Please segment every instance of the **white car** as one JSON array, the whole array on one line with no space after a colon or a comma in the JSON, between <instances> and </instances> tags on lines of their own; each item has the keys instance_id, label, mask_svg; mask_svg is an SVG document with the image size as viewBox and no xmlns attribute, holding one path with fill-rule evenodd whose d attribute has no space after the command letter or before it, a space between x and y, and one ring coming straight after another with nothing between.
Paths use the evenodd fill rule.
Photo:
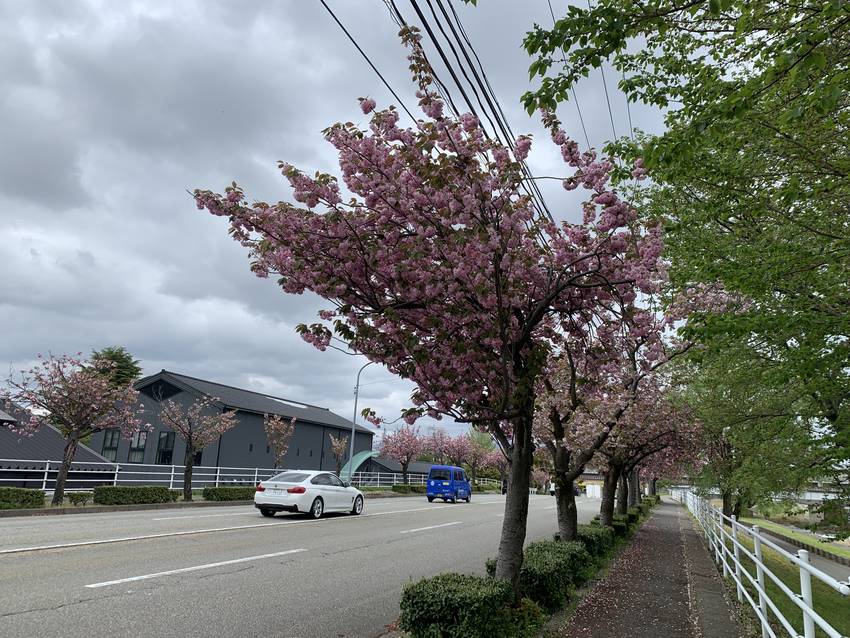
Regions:
<instances>
[{"instance_id":1,"label":"white car","mask_svg":"<svg viewBox=\"0 0 850 638\"><path fill-rule=\"evenodd\" d=\"M311 518L318 519L326 512L347 512L357 516L363 511L364 499L362 492L342 481L334 474L329 472L288 470L260 483L256 489L254 499L255 505L263 516L270 517L281 511L300 513L307 513Z\"/></svg>"}]
</instances>

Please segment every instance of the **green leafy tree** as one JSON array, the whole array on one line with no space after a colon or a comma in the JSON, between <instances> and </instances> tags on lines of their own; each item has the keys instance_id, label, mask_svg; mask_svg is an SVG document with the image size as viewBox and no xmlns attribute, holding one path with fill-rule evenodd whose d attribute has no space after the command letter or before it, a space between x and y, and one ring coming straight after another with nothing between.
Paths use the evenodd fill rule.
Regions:
<instances>
[{"instance_id":1,"label":"green leafy tree","mask_svg":"<svg viewBox=\"0 0 850 638\"><path fill-rule=\"evenodd\" d=\"M106 367L109 375L116 386L124 386L132 383L141 376L142 369L139 365L139 361L132 356L123 346L109 346L99 350L93 351L91 357L92 362L112 364Z\"/></svg>"},{"instance_id":2,"label":"green leafy tree","mask_svg":"<svg viewBox=\"0 0 850 638\"><path fill-rule=\"evenodd\" d=\"M761 397L787 396L791 402L789 421L803 436L814 427L817 443L832 450L822 457L821 473L831 472L850 456L850 263L850 150L846 142L850 135L850 4L830 1L773 2L734 0L652 0L638 4L628 0L601 0L588 10L574 6L550 29L536 27L525 39L525 48L534 57L529 73L543 78L538 88L522 97L527 109L551 108L568 98L570 88L593 69L611 63L621 76L620 87L629 100L665 109L665 132L614 141L607 150L649 172L654 184L642 190L642 211L667 218L665 242L673 282L681 291L716 282L753 300L750 311L690 323L689 332L706 346L706 358L716 357L721 370L730 357L738 365L755 364ZM716 390L734 396L749 389L753 380L737 388L738 375L715 377ZM620 168L619 179L628 178L625 168Z\"/></svg>"}]
</instances>

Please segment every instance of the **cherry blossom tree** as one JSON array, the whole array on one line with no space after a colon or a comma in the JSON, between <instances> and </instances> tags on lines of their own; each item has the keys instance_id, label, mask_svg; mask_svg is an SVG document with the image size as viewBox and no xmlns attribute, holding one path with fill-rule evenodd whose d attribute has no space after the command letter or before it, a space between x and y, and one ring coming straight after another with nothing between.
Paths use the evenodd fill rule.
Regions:
<instances>
[{"instance_id":1,"label":"cherry blossom tree","mask_svg":"<svg viewBox=\"0 0 850 638\"><path fill-rule=\"evenodd\" d=\"M560 130L552 138L569 169L563 187L588 191L581 223L556 223L538 211L523 187L527 181L520 162L528 156L532 140L524 135L507 146L485 135L476 118L469 113L456 118L445 115L415 29L402 30L424 118L412 128L400 128L396 109L377 110L373 100L361 100L361 109L372 118L366 132L350 124L334 124L324 135L338 153L344 188L353 196L346 199L336 178L325 173L310 177L285 162L280 165L302 207L288 203L248 202L242 189L234 183L221 195L207 190L194 192L198 207L229 219L231 236L251 251L252 269L259 277L275 276L285 293L299 294L309 290L326 299L332 307L320 312L322 322L298 328L304 339L323 350L339 342L417 385L404 418L411 424L421 415L450 417L487 428L510 457L511 484L497 558L496 576L517 585L525 537L533 450L532 431L538 382L549 355L582 331L589 318L615 299L628 299L652 290L651 272L660 248L657 233L644 233L633 210L608 184L613 164L589 151L584 153Z\"/></svg>"},{"instance_id":2,"label":"cherry blossom tree","mask_svg":"<svg viewBox=\"0 0 850 638\"><path fill-rule=\"evenodd\" d=\"M508 459L503 451L497 448L497 449L492 450L485 456L483 467L486 468L496 470L499 474L500 482L504 482L508 468Z\"/></svg>"},{"instance_id":3,"label":"cherry blossom tree","mask_svg":"<svg viewBox=\"0 0 850 638\"><path fill-rule=\"evenodd\" d=\"M460 466L467 462L471 452L472 444L466 433L450 437L446 440L445 451L447 459L455 466Z\"/></svg>"},{"instance_id":4,"label":"cherry blossom tree","mask_svg":"<svg viewBox=\"0 0 850 638\"><path fill-rule=\"evenodd\" d=\"M332 433L328 434L330 441L332 455L333 454L336 464L336 471L338 476L341 472L341 470L343 463L343 459L345 459L348 451L348 443L349 437L343 434L335 435Z\"/></svg>"},{"instance_id":5,"label":"cherry blossom tree","mask_svg":"<svg viewBox=\"0 0 850 638\"><path fill-rule=\"evenodd\" d=\"M435 427L427 437L426 444L427 450L433 457L435 463L444 463L446 456L446 449L449 436L445 429L441 427Z\"/></svg>"},{"instance_id":6,"label":"cherry blossom tree","mask_svg":"<svg viewBox=\"0 0 850 638\"><path fill-rule=\"evenodd\" d=\"M468 468L471 481L474 486L478 473L484 466L488 456L493 448L490 437L484 433L476 431L470 431L467 436L470 442L470 448L466 460L466 465Z\"/></svg>"},{"instance_id":7,"label":"cherry blossom tree","mask_svg":"<svg viewBox=\"0 0 850 638\"><path fill-rule=\"evenodd\" d=\"M618 513L625 513L627 506L636 504L639 497L639 475L641 466L654 456L664 454L684 460L695 456L697 443L700 439L700 425L684 404L674 400L671 389L665 385L661 379L655 378L643 385L639 396L600 449L597 458L600 468L605 471L600 516L603 525L611 524L615 506L614 495L619 482L620 488L616 505Z\"/></svg>"},{"instance_id":8,"label":"cherry blossom tree","mask_svg":"<svg viewBox=\"0 0 850 638\"><path fill-rule=\"evenodd\" d=\"M183 491L184 501L192 501L192 480L195 452L203 449L237 424L236 411L222 410L218 398L205 395L194 400L188 407L172 399L161 401L159 414L161 422L175 432L185 443L186 447L184 464Z\"/></svg>"},{"instance_id":9,"label":"cherry blossom tree","mask_svg":"<svg viewBox=\"0 0 850 638\"><path fill-rule=\"evenodd\" d=\"M410 463L416 460L426 449L425 439L420 435L418 427L410 425L404 425L395 431L385 433L381 442L381 454L400 463L402 470L404 484L408 484L408 470Z\"/></svg>"},{"instance_id":10,"label":"cherry blossom tree","mask_svg":"<svg viewBox=\"0 0 850 638\"><path fill-rule=\"evenodd\" d=\"M278 415L270 415L266 414L263 421L264 429L268 443L273 455L274 469L278 468L289 449L289 443L295 431L296 417L287 420Z\"/></svg>"},{"instance_id":11,"label":"cherry blossom tree","mask_svg":"<svg viewBox=\"0 0 850 638\"><path fill-rule=\"evenodd\" d=\"M149 427L142 419L144 406L138 403L138 394L130 383L115 383L112 372L114 364L102 359L82 360L79 353L76 357L66 355L42 357L36 365L18 376L10 375L7 381L8 389L0 400L15 403L29 411L32 416L28 422L17 424L16 428L21 434L31 435L45 423L51 424L61 432L66 442L53 493L52 505L62 505L68 473L80 441L96 432L117 427L125 438L131 437L134 433Z\"/></svg>"}]
</instances>

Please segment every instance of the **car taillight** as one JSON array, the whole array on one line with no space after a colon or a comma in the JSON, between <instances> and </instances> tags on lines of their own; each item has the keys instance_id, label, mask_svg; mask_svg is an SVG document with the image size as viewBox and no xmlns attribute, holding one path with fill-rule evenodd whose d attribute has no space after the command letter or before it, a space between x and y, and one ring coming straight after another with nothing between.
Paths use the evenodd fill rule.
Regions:
<instances>
[{"instance_id":1,"label":"car taillight","mask_svg":"<svg viewBox=\"0 0 850 638\"><path fill-rule=\"evenodd\" d=\"M296 494L302 494L306 492L306 488L302 486L296 486L287 489L288 494L289 493Z\"/></svg>"},{"instance_id":2,"label":"car taillight","mask_svg":"<svg viewBox=\"0 0 850 638\"><path fill-rule=\"evenodd\" d=\"M262 484L258 484L256 487L256 491L258 492L262 492L266 489Z\"/></svg>"}]
</instances>

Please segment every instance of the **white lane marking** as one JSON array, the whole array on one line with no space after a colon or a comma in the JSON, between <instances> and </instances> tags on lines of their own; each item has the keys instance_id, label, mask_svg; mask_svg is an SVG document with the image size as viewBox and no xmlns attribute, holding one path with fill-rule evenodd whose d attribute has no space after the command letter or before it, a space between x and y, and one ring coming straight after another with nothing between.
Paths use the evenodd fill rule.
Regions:
<instances>
[{"instance_id":1,"label":"white lane marking","mask_svg":"<svg viewBox=\"0 0 850 638\"><path fill-rule=\"evenodd\" d=\"M237 559L206 564L172 570L108 581L86 585L87 588L97 588L171 575L207 569L229 565L236 564L303 552L308 550L302 548L273 553L247 557Z\"/></svg>"},{"instance_id":2,"label":"white lane marking","mask_svg":"<svg viewBox=\"0 0 850 638\"><path fill-rule=\"evenodd\" d=\"M201 515L181 516L162 517L150 519L151 521L157 521L202 518L236 516L246 516L255 515L256 512L249 511L245 512L239 512L216 514Z\"/></svg>"},{"instance_id":3,"label":"white lane marking","mask_svg":"<svg viewBox=\"0 0 850 638\"><path fill-rule=\"evenodd\" d=\"M553 510L557 509L557 506L552 506L543 508L545 510Z\"/></svg>"},{"instance_id":4,"label":"white lane marking","mask_svg":"<svg viewBox=\"0 0 850 638\"><path fill-rule=\"evenodd\" d=\"M440 528L455 525L462 524L462 521L455 521L457 522L452 522L436 525L406 530L400 532L401 534L405 534L422 531Z\"/></svg>"},{"instance_id":5,"label":"white lane marking","mask_svg":"<svg viewBox=\"0 0 850 638\"><path fill-rule=\"evenodd\" d=\"M355 520L370 517L449 508L457 508L457 505L432 505L424 507L363 514L357 517L342 517L331 519L325 519L321 521L309 520L273 522L215 528L169 532L130 537L126 537L37 546L0 550L0 555L84 546L152 539L205 533L222 532L276 526L317 523L328 523L335 521Z\"/></svg>"}]
</instances>

